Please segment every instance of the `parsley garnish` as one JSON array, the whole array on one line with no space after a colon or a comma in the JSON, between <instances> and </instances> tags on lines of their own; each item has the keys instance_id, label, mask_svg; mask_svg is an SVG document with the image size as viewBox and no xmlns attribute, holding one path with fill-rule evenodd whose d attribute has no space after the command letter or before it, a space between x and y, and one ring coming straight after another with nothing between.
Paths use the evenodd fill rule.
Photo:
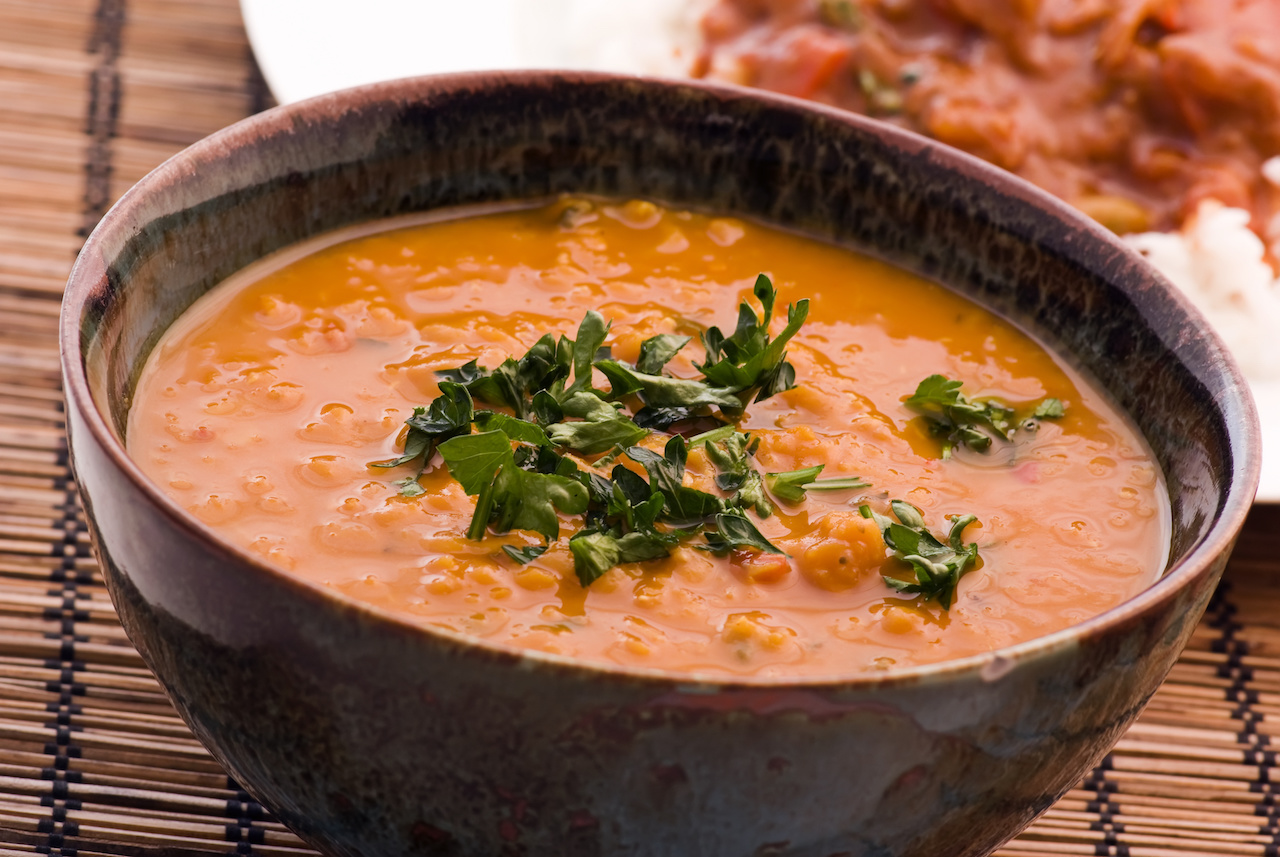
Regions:
<instances>
[{"instance_id":1,"label":"parsley garnish","mask_svg":"<svg viewBox=\"0 0 1280 857\"><path fill-rule=\"evenodd\" d=\"M776 496L788 503L797 504L805 500L806 488L814 482L818 475L824 469L824 465L817 465L811 467L783 472L773 472L767 473L765 479L769 489Z\"/></svg>"},{"instance_id":2,"label":"parsley garnish","mask_svg":"<svg viewBox=\"0 0 1280 857\"><path fill-rule=\"evenodd\" d=\"M785 346L803 321L809 304L804 300L788 310L788 326L776 340L767 335L776 297L771 281L761 274L753 290L764 311L761 318L744 301L734 335L727 339L714 327L706 333L707 361L701 380L666 375L665 367L692 337L665 333L643 341L635 367L614 359L604 344L611 326L598 312L587 312L574 339L545 335L521 358L508 358L492 371L473 362L439 373L441 396L409 419L403 456L376 466L389 467L418 461L416 474L398 483L406 497L422 493L418 481L437 450L450 473L477 502L466 536L481 540L488 531L532 530L549 542L559 537L561 514L584 515L584 528L569 539L575 570L584 587L618 564L666 557L675 546L702 533L706 549L719 553L741 548L780 553L744 514L747 508L766 518L772 510L761 475L751 462L756 444L732 426L752 396L761 399L794 385L794 370L785 359ZM661 455L637 444L654 429L693 419L727 424L696 438L718 469L717 484L725 498L683 484L690 444L678 434L671 436ZM619 464L607 478L595 470L623 454L644 468L647 478ZM503 552L523 565L543 554L545 546L517 548L507 545ZM566 449L583 456L608 454L587 469L557 451ZM592 375L597 370L608 380L609 390L595 389ZM513 413L475 409L473 401L508 409ZM629 401L641 401L633 416L626 413Z\"/></svg>"},{"instance_id":3,"label":"parsley garnish","mask_svg":"<svg viewBox=\"0 0 1280 857\"><path fill-rule=\"evenodd\" d=\"M897 521L875 512L866 504L859 506L860 515L876 522L888 547L893 550L896 558L910 565L915 577L915 583L885 575L884 580L891 588L904 593L922 595L926 600L934 599L946 610L951 606L958 581L979 559L977 544L962 542L963 530L977 519L972 514L953 517L945 544L928 530L920 510L911 504L900 500L892 500L891 507Z\"/></svg>"},{"instance_id":4,"label":"parsley garnish","mask_svg":"<svg viewBox=\"0 0 1280 857\"><path fill-rule=\"evenodd\" d=\"M731 502L741 508L752 508L760 518L768 518L774 508L764 489L764 482L759 471L751 464L750 458L754 455L759 443L758 439L752 439L750 435L734 431L726 437L705 442L706 454L719 471L716 480L717 487L723 491L732 492Z\"/></svg>"},{"instance_id":5,"label":"parsley garnish","mask_svg":"<svg viewBox=\"0 0 1280 857\"><path fill-rule=\"evenodd\" d=\"M584 588L613 568L624 563L663 558L669 555L671 547L679 541L679 537L661 533L657 531L622 533L616 529L606 530L586 530L570 539L569 546L574 559L575 572Z\"/></svg>"},{"instance_id":6,"label":"parsley garnish","mask_svg":"<svg viewBox=\"0 0 1280 857\"><path fill-rule=\"evenodd\" d=\"M935 374L921 381L914 393L903 401L905 405L923 416L932 435L943 439L942 458L949 459L956 445L963 445L977 452L989 451L994 438L1005 442L1012 440L1016 425L1015 410L993 399L970 400L959 391L963 382ZM1035 418L1057 418L1065 415L1065 407L1059 399L1047 398L1038 405L1033 414Z\"/></svg>"},{"instance_id":7,"label":"parsley garnish","mask_svg":"<svg viewBox=\"0 0 1280 857\"><path fill-rule=\"evenodd\" d=\"M661 494L665 499L664 519L680 525L699 522L722 510L722 501L716 496L684 485L683 480L688 451L687 442L677 435L668 440L662 456L644 447L632 447L626 450L627 456L644 467L648 475L648 485Z\"/></svg>"},{"instance_id":8,"label":"parsley garnish","mask_svg":"<svg viewBox=\"0 0 1280 857\"><path fill-rule=\"evenodd\" d=\"M406 421L407 431L405 437L403 454L394 460L372 464L373 467L390 468L421 459L417 472L395 483L403 496L414 497L424 493L418 481L438 444L454 437L470 433L474 414L472 398L465 387L459 384L444 381L440 383L441 394L426 408L415 408L413 415Z\"/></svg>"},{"instance_id":9,"label":"parsley garnish","mask_svg":"<svg viewBox=\"0 0 1280 857\"><path fill-rule=\"evenodd\" d=\"M773 472L765 474L765 482L774 495L788 503L797 504L804 501L807 490L826 491L866 489L871 485L859 477L835 477L824 479L816 478L824 470L824 465L816 465L812 467L783 472Z\"/></svg>"},{"instance_id":10,"label":"parsley garnish","mask_svg":"<svg viewBox=\"0 0 1280 857\"><path fill-rule=\"evenodd\" d=\"M618 398L634 393L639 393L648 407L659 409L668 408L691 408L717 406L734 410L741 409L742 404L734 389L714 387L698 380L674 378L670 376L647 374L610 359L599 361L594 365L608 378L612 388L610 397Z\"/></svg>"},{"instance_id":11,"label":"parsley garnish","mask_svg":"<svg viewBox=\"0 0 1280 857\"><path fill-rule=\"evenodd\" d=\"M575 422L562 422L549 427L548 434L557 445L567 447L588 455L601 453L620 446L636 443L649 434L649 430L638 426L630 419L620 416L596 420L586 420Z\"/></svg>"},{"instance_id":12,"label":"parsley garnish","mask_svg":"<svg viewBox=\"0 0 1280 857\"><path fill-rule=\"evenodd\" d=\"M740 509L733 509L716 515L714 519L714 529L704 534L708 544L705 549L718 554L724 554L735 548L749 547L768 553L784 555L784 553L766 539Z\"/></svg>"},{"instance_id":13,"label":"parsley garnish","mask_svg":"<svg viewBox=\"0 0 1280 857\"><path fill-rule=\"evenodd\" d=\"M539 545L527 546L519 548L509 545L503 545L502 549L505 553L520 565L524 565L541 556L548 548L543 545Z\"/></svg>"},{"instance_id":14,"label":"parsley garnish","mask_svg":"<svg viewBox=\"0 0 1280 857\"><path fill-rule=\"evenodd\" d=\"M671 548L697 533L696 528L668 531L658 529L656 525L666 506L666 497L637 474L620 465L613 469L611 489L603 510L597 510L592 524L569 540L569 547L574 558L575 572L583 586L587 586L615 566L623 563L661 558L669 555Z\"/></svg>"},{"instance_id":15,"label":"parsley garnish","mask_svg":"<svg viewBox=\"0 0 1280 857\"><path fill-rule=\"evenodd\" d=\"M760 273L753 289L754 296L761 302L764 313L762 318L757 316L755 310L745 301L740 305L738 322L734 333L726 338L717 326L709 329L701 336L707 358L699 367L710 383L737 393L744 404L752 400L761 401L795 386L795 369L785 358L785 346L807 318L809 303L807 298L787 307L787 325L777 338L771 340L768 333L777 294L770 279Z\"/></svg>"},{"instance_id":16,"label":"parsley garnish","mask_svg":"<svg viewBox=\"0 0 1280 857\"><path fill-rule=\"evenodd\" d=\"M763 475L753 462L758 441L736 427L746 405L794 387L795 369L786 359L786 346L808 315L808 300L788 307L787 324L776 339L768 335L777 293L763 273L753 288L763 314L742 302L735 332L727 338L714 326L701 335L706 354L701 380L667 375L666 366L692 338L664 333L643 342L635 366L614 359L604 344L611 326L595 311L586 313L574 339L545 335L521 358L508 358L492 371L473 362L439 373L441 395L408 419L402 456L373 466L392 467L417 462L416 474L396 483L405 497L423 493L418 481L437 451L450 473L477 502L466 536L479 541L489 532L531 531L551 542L560 537L560 515L583 515L583 528L568 539L576 575L585 587L617 565L666 557L677 545L702 535L701 549L720 554L740 549L782 554L760 531L747 512L764 519L774 511L769 492L785 503L799 503L813 490L853 490L870 487L858 477L819 478L823 465ZM978 561L977 547L960 539L973 515L955 518L945 543L929 532L917 508L896 499L891 505L897 522L861 506L863 516L875 519L894 555L912 567L915 582L884 578L895 590L925 596L949 608L958 578ZM925 416L947 442L985 450L995 437L1010 439L1014 410L990 401L971 402L959 392L960 383L936 374L925 380L905 403ZM719 496L684 484L689 449L701 446L716 469ZM722 424L689 440L673 433L660 454L637 443L653 431L688 419ZM548 546L502 546L505 555L523 565L540 557ZM1046 398L1035 410L1033 418L1058 418L1064 411L1061 401ZM623 455L644 468L645 476L618 463L606 477L602 469ZM597 370L607 379L609 390L597 389L592 382ZM561 452L585 456L603 456L589 466ZM476 410L475 401L511 411Z\"/></svg>"},{"instance_id":17,"label":"parsley garnish","mask_svg":"<svg viewBox=\"0 0 1280 857\"><path fill-rule=\"evenodd\" d=\"M501 431L515 441L541 447L550 447L552 443L544 429L537 424L503 414L490 411L477 411L474 416L474 424L480 432Z\"/></svg>"},{"instance_id":18,"label":"parsley garnish","mask_svg":"<svg viewBox=\"0 0 1280 857\"><path fill-rule=\"evenodd\" d=\"M531 399L536 391L547 389L568 376L571 364L571 343L563 336L558 341L549 334L540 339L519 361L509 358L492 371L479 367L474 360L457 369L437 373L441 378L463 385L474 399L511 408L520 419L527 419L531 410Z\"/></svg>"},{"instance_id":19,"label":"parsley garnish","mask_svg":"<svg viewBox=\"0 0 1280 857\"><path fill-rule=\"evenodd\" d=\"M870 483L857 476L849 477L833 477L825 479L817 479L805 486L809 490L820 491L856 490L871 487Z\"/></svg>"},{"instance_id":20,"label":"parsley garnish","mask_svg":"<svg viewBox=\"0 0 1280 857\"><path fill-rule=\"evenodd\" d=\"M570 514L582 514L587 510L589 499L588 489L581 481L568 476L527 470L516 466L511 437L500 429L450 439L438 447L450 472L468 494L477 496L477 506L467 536L473 539L483 538L488 527L501 534L512 529L530 530L550 541L559 536L559 522L556 510Z\"/></svg>"},{"instance_id":21,"label":"parsley garnish","mask_svg":"<svg viewBox=\"0 0 1280 857\"><path fill-rule=\"evenodd\" d=\"M636 368L639 372L651 375L659 374L665 365L690 341L691 337L672 334L662 334L646 340L641 344L639 358L636 364Z\"/></svg>"},{"instance_id":22,"label":"parsley garnish","mask_svg":"<svg viewBox=\"0 0 1280 857\"><path fill-rule=\"evenodd\" d=\"M1065 414L1065 406L1059 399L1053 398L1047 398L1038 405L1033 413L1033 417L1038 419L1053 418L1062 418Z\"/></svg>"}]
</instances>

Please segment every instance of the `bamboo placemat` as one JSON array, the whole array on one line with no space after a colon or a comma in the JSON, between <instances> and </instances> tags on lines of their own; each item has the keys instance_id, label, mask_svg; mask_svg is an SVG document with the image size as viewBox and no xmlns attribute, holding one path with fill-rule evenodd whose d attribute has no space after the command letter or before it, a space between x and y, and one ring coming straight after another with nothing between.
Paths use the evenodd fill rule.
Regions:
<instances>
[{"instance_id":1,"label":"bamboo placemat","mask_svg":"<svg viewBox=\"0 0 1280 857\"><path fill-rule=\"evenodd\" d=\"M115 198L156 164L185 145L268 104L269 99L247 47L236 0L0 0L0 855L313 855L234 784L186 729L125 637L102 586L67 467L56 346L56 318L63 283L83 238ZM1273 736L1280 732L1280 560L1266 540L1280 531L1280 508L1255 508L1225 580L1189 649L1136 725L1104 763L1018 839L997 853L1002 857L1057 855L1129 855L1133 857L1280 856L1280 812Z\"/></svg>"}]
</instances>

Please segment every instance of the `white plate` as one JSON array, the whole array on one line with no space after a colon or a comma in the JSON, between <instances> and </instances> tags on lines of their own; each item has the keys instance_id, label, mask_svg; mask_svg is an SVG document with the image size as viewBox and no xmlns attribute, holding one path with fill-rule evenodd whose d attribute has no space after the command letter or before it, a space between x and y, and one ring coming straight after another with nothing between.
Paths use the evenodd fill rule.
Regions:
<instances>
[{"instance_id":1,"label":"white plate","mask_svg":"<svg viewBox=\"0 0 1280 857\"><path fill-rule=\"evenodd\" d=\"M515 67L514 27L501 25L511 21L512 0L364 0L358 4L349 0L242 0L241 7L248 36L269 88L281 104L348 87L411 75L468 69ZM484 38L466 38L466 34L485 33ZM478 24L489 21L482 30Z\"/></svg>"},{"instance_id":2,"label":"white plate","mask_svg":"<svg viewBox=\"0 0 1280 857\"><path fill-rule=\"evenodd\" d=\"M570 68L675 75L687 68L693 28L701 0L592 0L266 0L240 0L248 37L269 88L281 104L342 88L401 77L433 73L512 68Z\"/></svg>"},{"instance_id":3,"label":"white plate","mask_svg":"<svg viewBox=\"0 0 1280 857\"><path fill-rule=\"evenodd\" d=\"M445 0L240 0L246 30L267 83L280 104L351 86L419 74L507 68L574 68L671 75L681 75L695 49L693 32L702 0ZM1264 458L1258 501L1280 503L1280 381L1254 387L1269 456Z\"/></svg>"},{"instance_id":4,"label":"white plate","mask_svg":"<svg viewBox=\"0 0 1280 857\"><path fill-rule=\"evenodd\" d=\"M1262 428L1263 453L1260 483L1256 498L1256 502L1275 503L1280 502L1280 381L1271 381L1266 383L1256 383L1251 385L1259 413L1259 417Z\"/></svg>"}]
</instances>

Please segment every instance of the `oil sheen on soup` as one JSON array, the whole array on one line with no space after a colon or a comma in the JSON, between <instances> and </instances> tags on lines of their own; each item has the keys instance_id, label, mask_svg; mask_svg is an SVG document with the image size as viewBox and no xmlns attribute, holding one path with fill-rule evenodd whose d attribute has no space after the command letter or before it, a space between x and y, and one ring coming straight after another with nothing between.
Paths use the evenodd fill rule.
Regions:
<instances>
[{"instance_id":1,"label":"oil sheen on soup","mask_svg":"<svg viewBox=\"0 0 1280 857\"><path fill-rule=\"evenodd\" d=\"M264 562L407 620L513 646L598 662L720 676L853 674L973 655L1059 630L1113 607L1155 581L1166 559L1169 520L1162 476L1142 439L1105 397L1025 332L943 287L864 255L761 225L634 201L563 199L537 206L373 226L328 237L258 264L207 294L164 335L142 374L129 420L128 447L143 469L181 508ZM809 314L785 346L786 369L728 399L720 362L766 352L806 298ZM960 396L955 424L911 402L925 378ZM761 282L777 290L768 333L750 328L764 318ZM951 591L921 586L959 568ZM588 452L558 440L595 436ZM601 347L586 335L594 317Z\"/></svg>"}]
</instances>

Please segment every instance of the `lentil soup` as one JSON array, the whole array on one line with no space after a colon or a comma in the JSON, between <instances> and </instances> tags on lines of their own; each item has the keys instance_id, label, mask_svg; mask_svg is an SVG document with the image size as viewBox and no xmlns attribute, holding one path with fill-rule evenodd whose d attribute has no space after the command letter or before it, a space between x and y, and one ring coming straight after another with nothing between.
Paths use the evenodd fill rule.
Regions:
<instances>
[{"instance_id":1,"label":"lentil soup","mask_svg":"<svg viewBox=\"0 0 1280 857\"><path fill-rule=\"evenodd\" d=\"M413 621L511 645L595 661L712 675L837 675L959 658L1051 633L1114 607L1155 581L1166 559L1169 521L1162 475L1141 438L1106 398L1024 332L940 285L846 249L749 222L633 202L567 199L544 205L410 223L403 221L332 235L248 269L207 294L163 336L142 374L129 418L128 447L145 472L194 517L278 567ZM754 443L753 470L772 475L823 465L822 479L849 477L838 490L773 491L746 516L775 552L735 544L725 551L687 534L661 558L617 564L585 586L568 541L585 520L558 507L558 537L547 541L526 529L471 528L477 502L429 446L425 463L384 466L405 451L407 418L441 395L441 373L470 363L492 368L531 349L545 334L572 336L589 309L612 321L605 345L624 367L643 361L642 344L663 334L691 337L661 371L686 380L706 368L700 339L713 325L729 329L762 271L776 284L778 306L809 299L809 317L786 346L795 386L747 404L734 419ZM957 516L976 516L960 536L978 551L949 600L893 589L891 581L911 582L910 565L884 541L891 500L907 501L942 540ZM988 444L947 444L906 399L934 374L961 381L967 401L999 400L1016 427ZM731 492L706 442L689 446L684 485L720 498ZM616 453L560 451L583 471L606 475L619 464L643 476L638 459ZM661 453L674 430L690 434L716 424L706 408L694 408L685 421L653 431L635 444ZM610 384L597 368L591 386L608 392ZM1038 402L1064 407L1034 418Z\"/></svg>"}]
</instances>

